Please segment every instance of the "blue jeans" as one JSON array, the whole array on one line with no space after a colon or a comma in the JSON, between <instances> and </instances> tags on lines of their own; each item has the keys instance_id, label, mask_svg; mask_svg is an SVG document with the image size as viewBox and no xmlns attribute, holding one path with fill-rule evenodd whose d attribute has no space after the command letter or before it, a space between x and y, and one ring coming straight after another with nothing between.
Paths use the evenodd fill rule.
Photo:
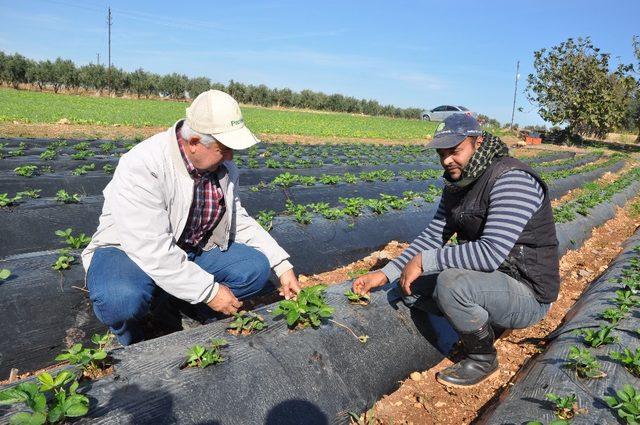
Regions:
<instances>
[{"instance_id":1,"label":"blue jeans","mask_svg":"<svg viewBox=\"0 0 640 425\"><path fill-rule=\"evenodd\" d=\"M150 310L152 299L164 293L147 274L142 271L122 250L112 247L97 249L93 255L87 274L87 285L95 313L99 320L110 328L123 346L144 340L144 333L140 322ZM194 262L206 271L214 275L216 281L225 283L238 299L246 299L260 293L268 283L270 275L269 262L264 254L255 249L241 243L231 243L227 251L222 251L218 248L198 253L188 252L189 260Z\"/></svg>"}]
</instances>

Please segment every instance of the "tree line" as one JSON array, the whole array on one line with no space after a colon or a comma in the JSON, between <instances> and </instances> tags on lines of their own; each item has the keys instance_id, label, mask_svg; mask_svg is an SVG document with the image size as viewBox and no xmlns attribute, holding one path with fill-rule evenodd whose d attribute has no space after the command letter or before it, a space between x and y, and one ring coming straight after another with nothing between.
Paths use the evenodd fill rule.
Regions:
<instances>
[{"instance_id":1,"label":"tree line","mask_svg":"<svg viewBox=\"0 0 640 425\"><path fill-rule=\"evenodd\" d=\"M210 89L218 89L228 93L241 103L270 107L275 106L372 115L379 115L399 118L420 119L421 108L401 108L390 105L382 105L376 100L360 99L340 94L327 94L310 90L304 90L297 92L287 88L270 88L265 85L254 85L241 83L231 80L227 85L212 81L207 77L191 77L176 73L162 75L146 71L142 68L129 72L112 66L110 70L104 65L91 63L87 65L77 66L72 60L59 58L54 61L49 60L35 61L17 53L10 55L0 51L0 81L17 89L22 84L29 84L40 90L51 89L57 93L60 89L71 90L83 89L101 94L108 90L118 96L126 94L146 98L157 96L180 100L193 99L199 94Z\"/></svg>"}]
</instances>

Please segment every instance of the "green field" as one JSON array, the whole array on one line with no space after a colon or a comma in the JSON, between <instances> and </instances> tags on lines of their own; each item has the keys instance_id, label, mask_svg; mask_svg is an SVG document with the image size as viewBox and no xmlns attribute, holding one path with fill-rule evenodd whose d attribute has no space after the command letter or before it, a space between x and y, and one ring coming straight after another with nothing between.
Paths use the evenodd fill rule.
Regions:
<instances>
[{"instance_id":1,"label":"green field","mask_svg":"<svg viewBox=\"0 0 640 425\"><path fill-rule=\"evenodd\" d=\"M32 123L55 123L66 117L71 123L82 124L109 125L118 124L138 127L151 126L170 126L178 119L183 117L187 103L174 101L144 100L67 95L0 88L0 121L18 121ZM246 123L252 131L262 134L283 134L347 138L416 139L422 139L433 134L435 123L416 120L397 119L384 117L356 116L342 113L320 113L270 109L245 106L242 109Z\"/></svg>"}]
</instances>

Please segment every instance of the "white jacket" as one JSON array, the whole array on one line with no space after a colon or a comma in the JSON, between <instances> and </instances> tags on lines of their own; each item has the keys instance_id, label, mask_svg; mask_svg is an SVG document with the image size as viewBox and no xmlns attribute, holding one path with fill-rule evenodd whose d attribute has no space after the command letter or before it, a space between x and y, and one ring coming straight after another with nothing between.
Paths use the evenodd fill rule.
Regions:
<instances>
[{"instance_id":1,"label":"white jacket","mask_svg":"<svg viewBox=\"0 0 640 425\"><path fill-rule=\"evenodd\" d=\"M94 250L103 247L116 247L122 250L159 286L170 294L192 303L205 302L212 299L217 293L219 285L214 276L187 259L187 255L176 243L185 227L193 197L193 181L187 170L179 150L174 124L172 128L143 141L121 157L112 180L103 191L105 200L98 228L91 241L82 253L83 267L88 270ZM211 237L203 249L207 250L217 246L223 251L227 249L229 240L233 240L255 248L265 254L277 276L292 268L287 260L289 256L277 243L243 208L237 193L238 181L238 169L232 161L224 161L227 172L220 180L227 212L214 232L218 234L215 243Z\"/></svg>"}]
</instances>

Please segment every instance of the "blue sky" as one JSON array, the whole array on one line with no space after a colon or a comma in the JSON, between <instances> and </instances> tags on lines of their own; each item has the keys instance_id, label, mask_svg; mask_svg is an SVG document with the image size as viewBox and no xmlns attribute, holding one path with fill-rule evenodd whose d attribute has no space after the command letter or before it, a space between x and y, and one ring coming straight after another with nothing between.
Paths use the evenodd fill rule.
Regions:
<instances>
[{"instance_id":1,"label":"blue sky","mask_svg":"<svg viewBox=\"0 0 640 425\"><path fill-rule=\"evenodd\" d=\"M619 0L606 3L591 0L485 1L310 1L148 1L0 0L0 50L10 53L18 52L35 59L69 58L80 64L95 62L99 52L101 62L106 62L107 42L106 9L110 4L113 13L112 58L114 65L130 71L140 67L159 73L179 72L192 76L209 76L213 81L227 82L231 79L248 83L296 89L308 89L374 99L400 106L434 107L440 104L460 104L503 121L510 121L516 61L521 61L518 105L525 111L516 113L515 121L522 125L542 123L534 107L525 98L526 75L532 71L533 52L543 47L550 47L570 37L589 36L602 51L611 53L614 62L633 62L631 35L639 34L640 0Z\"/></svg>"}]
</instances>

